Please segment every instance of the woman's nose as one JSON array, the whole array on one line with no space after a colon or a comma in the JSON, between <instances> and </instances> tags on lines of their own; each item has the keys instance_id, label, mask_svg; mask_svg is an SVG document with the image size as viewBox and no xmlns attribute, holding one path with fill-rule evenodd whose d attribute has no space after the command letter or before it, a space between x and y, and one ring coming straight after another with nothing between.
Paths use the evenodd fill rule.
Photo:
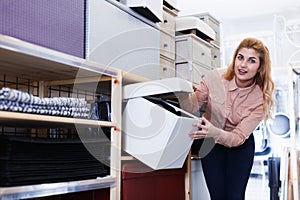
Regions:
<instances>
[{"instance_id":1,"label":"woman's nose","mask_svg":"<svg viewBox=\"0 0 300 200\"><path fill-rule=\"evenodd\" d=\"M247 60L245 59L241 61L241 65L242 67L246 67L247 65Z\"/></svg>"}]
</instances>

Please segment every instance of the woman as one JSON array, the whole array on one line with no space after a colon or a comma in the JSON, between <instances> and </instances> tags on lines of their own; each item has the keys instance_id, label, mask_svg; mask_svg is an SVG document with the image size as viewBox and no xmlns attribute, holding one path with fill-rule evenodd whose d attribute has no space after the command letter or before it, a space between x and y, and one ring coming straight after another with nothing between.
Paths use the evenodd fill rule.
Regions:
<instances>
[{"instance_id":1,"label":"woman","mask_svg":"<svg viewBox=\"0 0 300 200\"><path fill-rule=\"evenodd\" d=\"M198 131L193 131L189 133L190 137L194 139L212 138L215 143L212 149L206 156L201 159L204 174L210 195L212 200L240 200L244 199L246 187L252 167L254 155L254 138L252 133L262 119L267 120L271 115L271 109L273 106L273 100L272 95L274 88L274 84L271 78L271 65L268 48L261 41L253 38L245 38L239 45L235 51L232 62L227 69L220 69L209 72L200 83L199 88L194 88L195 92L183 101L182 97L179 98L182 107L190 112L196 112L204 103L206 107L206 111L200 119L201 123L193 125L198 127Z\"/></svg>"}]
</instances>

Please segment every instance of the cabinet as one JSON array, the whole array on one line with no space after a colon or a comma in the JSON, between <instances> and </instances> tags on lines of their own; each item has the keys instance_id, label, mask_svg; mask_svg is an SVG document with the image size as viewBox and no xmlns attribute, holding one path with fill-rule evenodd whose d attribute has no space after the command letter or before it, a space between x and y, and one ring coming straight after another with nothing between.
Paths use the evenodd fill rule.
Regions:
<instances>
[{"instance_id":1,"label":"cabinet","mask_svg":"<svg viewBox=\"0 0 300 200\"><path fill-rule=\"evenodd\" d=\"M300 66L292 66L287 69L288 73L287 72L289 83L288 88L289 96L288 100L289 104L288 109L290 116L290 134L289 149L286 153L286 157L282 165L283 165L287 168L283 168L289 172L284 173L282 183L283 181L282 188L284 197L290 199L299 200L300 195L299 190L300 180L299 157L300 159L299 134L299 82Z\"/></svg>"},{"instance_id":2,"label":"cabinet","mask_svg":"<svg viewBox=\"0 0 300 200\"><path fill-rule=\"evenodd\" d=\"M211 60L212 45L198 37L194 34L188 34L184 35L176 36L176 76L192 81L194 83L198 84L202 78L208 71L213 69L212 64L211 66L212 58Z\"/></svg>"},{"instance_id":3,"label":"cabinet","mask_svg":"<svg viewBox=\"0 0 300 200\"><path fill-rule=\"evenodd\" d=\"M175 28L176 24L175 21L178 11L177 9L171 6L168 2L164 1L163 12L163 21L159 23L158 24L158 25L160 29L160 66L161 64L160 71L160 79L174 77L176 76L175 61L175 56L176 52L175 45Z\"/></svg>"},{"instance_id":4,"label":"cabinet","mask_svg":"<svg viewBox=\"0 0 300 200\"><path fill-rule=\"evenodd\" d=\"M31 198L47 196L98 189L110 188L110 199L119 199L120 191L120 166L121 154L119 148L121 144L121 138L120 134L121 126L121 96L122 74L119 70L109 69L96 63L38 46L7 36L0 35L0 51L1 85L27 91L33 94L41 97L45 97L49 95L49 88L67 86L70 90L61 90L51 95L58 96L74 95L89 101L93 101L96 94L103 93L110 95L112 107L112 112L111 121L103 121L80 118L73 118L15 112L5 111L0 111L0 122L2 126L2 135L6 129L15 131L25 129L29 132L31 137L37 137L37 134L46 135L50 133L49 129L59 128L76 129L79 135L80 130L85 129L105 127L111 128L110 139L110 175L104 177L73 181L6 187L0 187L0 199L12 199ZM84 93L77 93L77 91L83 91ZM38 129L46 129L47 131L40 130Z\"/></svg>"},{"instance_id":5,"label":"cabinet","mask_svg":"<svg viewBox=\"0 0 300 200\"><path fill-rule=\"evenodd\" d=\"M211 15L209 14L211 13L203 13L194 15L192 15L202 20L214 30L215 34L215 39L211 41L212 46L213 45L211 53L212 65L215 68L221 67L221 60L220 58L221 54L220 50L221 42L221 22Z\"/></svg>"}]
</instances>

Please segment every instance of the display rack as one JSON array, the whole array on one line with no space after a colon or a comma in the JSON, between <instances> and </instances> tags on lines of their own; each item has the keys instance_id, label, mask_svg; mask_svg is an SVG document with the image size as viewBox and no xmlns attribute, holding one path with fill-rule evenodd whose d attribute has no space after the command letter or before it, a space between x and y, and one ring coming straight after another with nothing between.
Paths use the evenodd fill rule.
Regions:
<instances>
[{"instance_id":1,"label":"display rack","mask_svg":"<svg viewBox=\"0 0 300 200\"><path fill-rule=\"evenodd\" d=\"M289 199L299 200L300 195L299 192L299 165L298 167L299 159L299 129L297 134L296 129L296 122L298 123L299 118L298 113L299 115L299 110L296 110L295 107L298 108L299 100L298 88L294 86L299 84L300 83L295 84L294 78L296 74L297 78L300 74L300 67L298 66L293 66L295 67L290 67L289 72L289 78L290 82L289 87L289 93L292 95L289 95L289 102L290 104L289 109L291 115L290 126L291 130L290 137L291 141L290 156L290 168L289 172L290 174L289 178L289 182L291 185L291 190L292 190L289 194Z\"/></svg>"},{"instance_id":2,"label":"display rack","mask_svg":"<svg viewBox=\"0 0 300 200\"><path fill-rule=\"evenodd\" d=\"M0 122L2 126L13 127L47 128L52 127L73 127L78 125L84 127L111 127L111 164L109 176L87 180L42 184L7 187L0 187L0 199L16 199L41 197L67 193L107 188L111 188L110 199L120 199L120 170L121 155L120 151L121 137L120 133L121 127L121 94L122 72L89 61L25 42L8 36L0 35L0 67L1 75L19 77L23 79L33 80L38 82L38 92L39 96L43 96L45 92L44 86L64 84L76 84L85 87L90 84L101 83L99 89L111 94L112 112L112 117L111 121L100 121L88 119L81 119L62 117L4 111L0 111ZM106 88L101 87L102 85Z\"/></svg>"}]
</instances>

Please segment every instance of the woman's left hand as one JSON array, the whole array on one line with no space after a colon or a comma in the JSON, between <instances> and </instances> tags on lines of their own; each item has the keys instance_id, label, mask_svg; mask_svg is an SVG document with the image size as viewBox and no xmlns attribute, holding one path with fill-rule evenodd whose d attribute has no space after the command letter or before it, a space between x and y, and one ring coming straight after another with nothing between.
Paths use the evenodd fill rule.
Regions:
<instances>
[{"instance_id":1,"label":"woman's left hand","mask_svg":"<svg viewBox=\"0 0 300 200\"><path fill-rule=\"evenodd\" d=\"M190 137L195 140L196 139L201 139L209 137L213 137L212 136L211 134L210 136L209 129L212 125L208 120L203 117L201 117L200 119L199 117L199 122L192 125L198 128L198 130L191 131L189 134Z\"/></svg>"}]
</instances>

